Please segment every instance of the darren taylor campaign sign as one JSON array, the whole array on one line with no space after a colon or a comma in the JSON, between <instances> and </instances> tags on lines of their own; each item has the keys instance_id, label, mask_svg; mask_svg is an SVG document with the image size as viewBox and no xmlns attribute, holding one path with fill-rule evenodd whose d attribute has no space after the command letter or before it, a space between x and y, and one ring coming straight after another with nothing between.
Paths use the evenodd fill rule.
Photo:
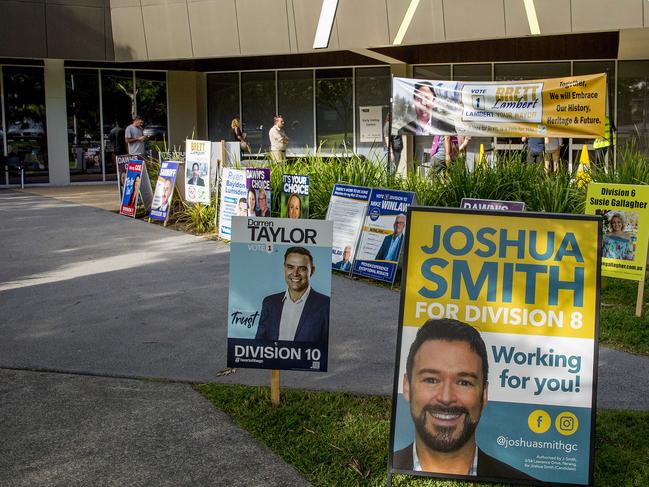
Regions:
<instances>
[{"instance_id":1,"label":"darren taylor campaign sign","mask_svg":"<svg viewBox=\"0 0 649 487\"><path fill-rule=\"evenodd\" d=\"M228 311L228 367L318 371L327 371L331 284L330 261L333 229L331 221L232 216L232 240L230 256L230 281Z\"/></svg>"},{"instance_id":2,"label":"darren taylor campaign sign","mask_svg":"<svg viewBox=\"0 0 649 487\"><path fill-rule=\"evenodd\" d=\"M592 484L595 393L597 386L597 337L599 304L601 219L590 216L413 207L409 211L406 237L391 431L390 466L394 472L471 480L556 485L588 485Z\"/></svg>"},{"instance_id":3,"label":"darren taylor campaign sign","mask_svg":"<svg viewBox=\"0 0 649 487\"><path fill-rule=\"evenodd\" d=\"M415 202L415 193L384 189L372 189L372 190L359 245L353 265L353 273L386 282L393 282L396 274L405 237L406 219L407 209Z\"/></svg>"}]
</instances>

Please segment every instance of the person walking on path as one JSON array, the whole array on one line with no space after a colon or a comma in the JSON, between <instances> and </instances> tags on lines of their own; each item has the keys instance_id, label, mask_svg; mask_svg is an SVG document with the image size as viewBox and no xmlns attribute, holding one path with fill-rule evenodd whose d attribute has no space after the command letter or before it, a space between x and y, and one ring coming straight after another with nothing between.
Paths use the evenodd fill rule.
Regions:
<instances>
[{"instance_id":1,"label":"person walking on path","mask_svg":"<svg viewBox=\"0 0 649 487\"><path fill-rule=\"evenodd\" d=\"M286 150L289 140L283 128L284 126L284 118L280 115L274 116L274 125L270 128L269 133L271 155L271 159L276 162L284 162L286 159Z\"/></svg>"}]
</instances>

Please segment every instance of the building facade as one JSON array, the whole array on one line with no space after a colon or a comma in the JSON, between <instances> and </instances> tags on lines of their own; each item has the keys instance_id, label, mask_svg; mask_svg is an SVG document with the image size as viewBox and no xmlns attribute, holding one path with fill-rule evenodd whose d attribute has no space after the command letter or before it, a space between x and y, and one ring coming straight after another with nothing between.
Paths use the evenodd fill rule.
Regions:
<instances>
[{"instance_id":1,"label":"building facade","mask_svg":"<svg viewBox=\"0 0 649 487\"><path fill-rule=\"evenodd\" d=\"M181 146L185 138L229 139L231 119L240 118L254 152L268 149L267 134L275 114L282 113L290 141L289 154L354 152L374 159L384 157L381 142L363 140L359 115L364 107L381 107L383 115L388 111L391 75L448 80L519 80L606 72L609 76L609 102L620 145L629 142L648 152L649 128L649 3L645 0L399 0L259 0L0 0L0 155L2 159L0 186L19 183L19 166L25 167L28 184L62 185L115 179L113 156L123 150L119 141L133 113L144 115L150 149ZM337 4L327 48L313 49L323 4ZM589 140L570 140L569 156Z\"/></svg>"}]
</instances>

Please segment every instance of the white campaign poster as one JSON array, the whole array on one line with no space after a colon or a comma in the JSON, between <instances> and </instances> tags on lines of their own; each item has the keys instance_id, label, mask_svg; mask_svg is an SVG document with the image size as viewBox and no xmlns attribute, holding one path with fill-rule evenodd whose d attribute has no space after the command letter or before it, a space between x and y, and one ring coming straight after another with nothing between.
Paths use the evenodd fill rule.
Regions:
<instances>
[{"instance_id":1,"label":"white campaign poster","mask_svg":"<svg viewBox=\"0 0 649 487\"><path fill-rule=\"evenodd\" d=\"M332 268L348 273L351 269L353 257L355 253L357 241L362 228L371 192L370 188L340 184L336 184L333 189L327 213L326 219L334 222L332 257Z\"/></svg>"},{"instance_id":2,"label":"white campaign poster","mask_svg":"<svg viewBox=\"0 0 649 487\"><path fill-rule=\"evenodd\" d=\"M383 126L382 119L382 106L361 106L359 109L360 142L381 142L382 138L382 130Z\"/></svg>"},{"instance_id":3,"label":"white campaign poster","mask_svg":"<svg viewBox=\"0 0 649 487\"><path fill-rule=\"evenodd\" d=\"M218 228L219 237L226 240L231 240L231 218L236 215L243 216L247 216L247 202L246 197L247 193L246 182L246 174L245 170L240 170L224 167L222 171L220 197Z\"/></svg>"},{"instance_id":4,"label":"white campaign poster","mask_svg":"<svg viewBox=\"0 0 649 487\"><path fill-rule=\"evenodd\" d=\"M210 204L211 162L211 143L208 141L192 140L187 139L186 145L185 184L185 198L187 202Z\"/></svg>"}]
</instances>

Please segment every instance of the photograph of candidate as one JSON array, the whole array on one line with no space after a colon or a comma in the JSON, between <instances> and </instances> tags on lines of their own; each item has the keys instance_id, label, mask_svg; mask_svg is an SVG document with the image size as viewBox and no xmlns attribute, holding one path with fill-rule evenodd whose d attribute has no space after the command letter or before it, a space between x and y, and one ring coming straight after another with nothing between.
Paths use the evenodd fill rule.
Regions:
<instances>
[{"instance_id":1,"label":"photograph of candidate","mask_svg":"<svg viewBox=\"0 0 649 487\"><path fill-rule=\"evenodd\" d=\"M256 213L256 216L267 217L271 216L270 208L268 206L268 199L266 191L264 188L259 188L257 195L257 200L259 208Z\"/></svg>"},{"instance_id":2,"label":"photograph of candidate","mask_svg":"<svg viewBox=\"0 0 649 487\"><path fill-rule=\"evenodd\" d=\"M290 247L285 251L283 267L284 277L287 287L285 291L267 296L263 299L262 308L256 338L266 340L284 340L300 342L314 342L326 345L328 339L330 308L330 298L310 287L310 279L316 271L312 256L309 250L303 247Z\"/></svg>"},{"instance_id":3,"label":"photograph of candidate","mask_svg":"<svg viewBox=\"0 0 649 487\"><path fill-rule=\"evenodd\" d=\"M248 216L248 211L247 202L245 197L241 197L238 201L236 208L236 215L239 216Z\"/></svg>"},{"instance_id":4,"label":"photograph of candidate","mask_svg":"<svg viewBox=\"0 0 649 487\"><path fill-rule=\"evenodd\" d=\"M428 320L419 330L408 353L403 383L403 397L408 403L415 430L414 442L393 454L393 468L426 472L510 479L532 479L528 475L486 454L476 445L475 432L488 399L488 360L486 346L479 332L471 326L456 320L448 319Z\"/></svg>"},{"instance_id":5,"label":"photograph of candidate","mask_svg":"<svg viewBox=\"0 0 649 487\"><path fill-rule=\"evenodd\" d=\"M437 94L433 85L430 81L419 81L414 84L413 97L416 118L403 125L398 131L399 134L424 135L433 135L441 133L451 134L456 132L455 127L446 121L438 118L433 115L435 108Z\"/></svg>"},{"instance_id":6,"label":"photograph of candidate","mask_svg":"<svg viewBox=\"0 0 649 487\"><path fill-rule=\"evenodd\" d=\"M635 247L632 234L625 230L626 224L622 212L610 212L606 215L608 219L608 227L602 241L602 257L623 260L635 260Z\"/></svg>"},{"instance_id":7,"label":"photograph of candidate","mask_svg":"<svg viewBox=\"0 0 649 487\"><path fill-rule=\"evenodd\" d=\"M205 186L204 180L200 176L200 168L199 164L195 162L192 166L191 177L188 178L187 184L190 185L201 186Z\"/></svg>"},{"instance_id":8,"label":"photograph of candidate","mask_svg":"<svg viewBox=\"0 0 649 487\"><path fill-rule=\"evenodd\" d=\"M160 183L161 187L160 204L156 210L167 211L170 199L172 195L173 189L172 183L170 179L165 179ZM158 188L155 189L158 191Z\"/></svg>"},{"instance_id":9,"label":"photograph of candidate","mask_svg":"<svg viewBox=\"0 0 649 487\"><path fill-rule=\"evenodd\" d=\"M287 204L287 218L301 218L302 211L301 210L301 202L300 198L297 194L293 193L288 197Z\"/></svg>"},{"instance_id":10,"label":"photograph of candidate","mask_svg":"<svg viewBox=\"0 0 649 487\"><path fill-rule=\"evenodd\" d=\"M254 189L253 188L249 188L247 194L247 216L256 216L256 193Z\"/></svg>"},{"instance_id":11,"label":"photograph of candidate","mask_svg":"<svg viewBox=\"0 0 649 487\"><path fill-rule=\"evenodd\" d=\"M351 246L347 245L344 249L342 259L337 262L333 264L333 269L344 271L351 271L351 254L352 250Z\"/></svg>"},{"instance_id":12,"label":"photograph of candidate","mask_svg":"<svg viewBox=\"0 0 649 487\"><path fill-rule=\"evenodd\" d=\"M404 237L403 232L405 228L406 218L405 214L400 214L396 216L393 226L395 232L385 237L380 248L375 257L375 260L398 261L401 247Z\"/></svg>"}]
</instances>

